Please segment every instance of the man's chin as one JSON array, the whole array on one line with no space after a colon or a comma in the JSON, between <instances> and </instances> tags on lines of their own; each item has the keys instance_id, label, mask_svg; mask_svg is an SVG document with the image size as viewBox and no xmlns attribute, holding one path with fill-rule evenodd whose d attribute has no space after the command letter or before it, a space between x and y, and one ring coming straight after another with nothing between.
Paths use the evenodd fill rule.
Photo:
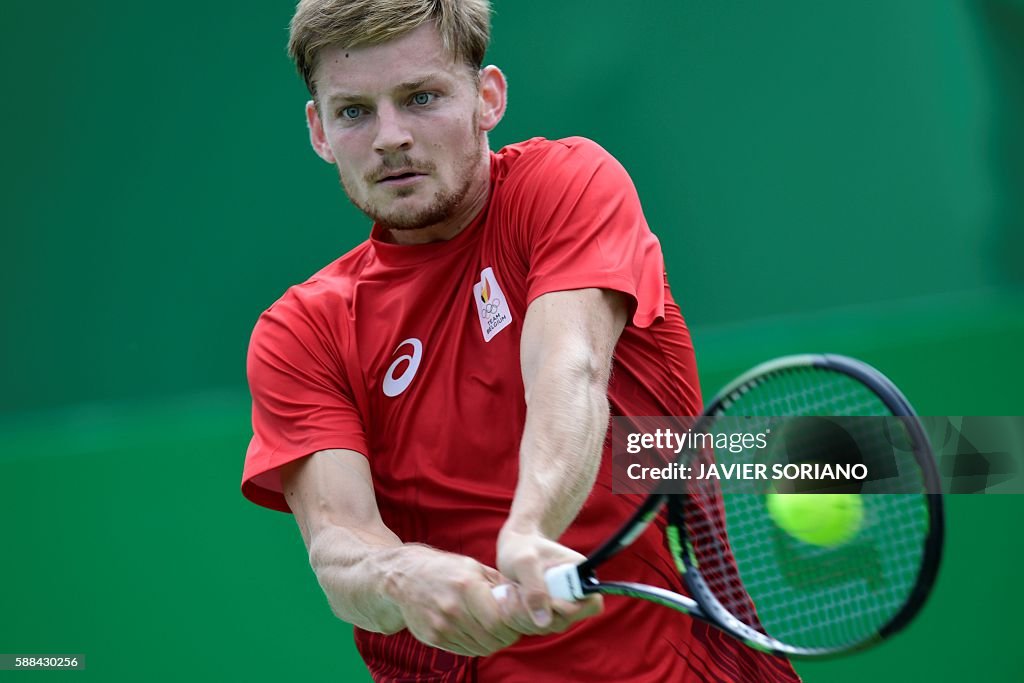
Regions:
<instances>
[{"instance_id":1,"label":"man's chin","mask_svg":"<svg viewBox=\"0 0 1024 683\"><path fill-rule=\"evenodd\" d=\"M431 221L432 207L417 206L418 202L414 200L398 198L393 196L385 200L364 205L353 202L365 215L379 225L390 230L416 230L428 226ZM387 206L387 210L381 210L380 206Z\"/></svg>"},{"instance_id":2,"label":"man's chin","mask_svg":"<svg viewBox=\"0 0 1024 683\"><path fill-rule=\"evenodd\" d=\"M412 233L426 229L434 226L446 218L443 216L431 216L427 217L418 217L413 220L389 220L385 218L374 221L382 227L388 230L406 233Z\"/></svg>"},{"instance_id":3,"label":"man's chin","mask_svg":"<svg viewBox=\"0 0 1024 683\"><path fill-rule=\"evenodd\" d=\"M429 201L419 198L392 199L388 203L388 211L363 211L380 226L390 230L406 232L420 230L431 227L449 218L456 209L458 202L456 197L445 195L431 197Z\"/></svg>"},{"instance_id":4,"label":"man's chin","mask_svg":"<svg viewBox=\"0 0 1024 683\"><path fill-rule=\"evenodd\" d=\"M430 192L419 183L404 188L393 188L384 196L374 194L371 201L364 205L358 202L352 201L359 209L383 229L391 231L399 231L407 235L416 231L424 230L451 219L467 195L469 185L468 180L460 191L455 193L439 192Z\"/></svg>"},{"instance_id":5,"label":"man's chin","mask_svg":"<svg viewBox=\"0 0 1024 683\"><path fill-rule=\"evenodd\" d=\"M437 223L445 218L444 213L436 210L427 209L416 212L411 211L405 212L392 212L388 214L378 214L369 216L379 225L389 230L407 232L425 229Z\"/></svg>"}]
</instances>

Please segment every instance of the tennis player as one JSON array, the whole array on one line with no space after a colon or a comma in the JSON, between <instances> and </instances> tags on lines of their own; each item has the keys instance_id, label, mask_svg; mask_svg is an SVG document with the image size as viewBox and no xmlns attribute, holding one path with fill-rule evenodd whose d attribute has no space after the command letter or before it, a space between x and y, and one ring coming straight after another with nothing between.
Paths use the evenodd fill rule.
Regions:
<instances>
[{"instance_id":1,"label":"tennis player","mask_svg":"<svg viewBox=\"0 0 1024 683\"><path fill-rule=\"evenodd\" d=\"M490 9L487 0L301 0L292 21L289 50L313 97L305 111L313 149L336 169L347 197L373 221L370 238L285 294L259 318L247 355L254 431L244 467L242 493L260 505L294 514L317 578L336 616L355 625L356 645L376 681L580 681L626 683L798 681L787 662L754 652L704 624L643 601L594 597L575 605L549 598L542 576L546 567L577 560L629 516L638 500L610 493L609 415L696 415L702 406L690 335L668 288L660 245L647 226L636 191L623 167L597 144L583 138L533 139L491 153L487 139L506 111L506 80L499 68L482 65L489 38ZM608 573L683 590L656 524L628 550L608 564ZM500 602L490 589L505 582L516 587Z\"/></svg>"}]
</instances>

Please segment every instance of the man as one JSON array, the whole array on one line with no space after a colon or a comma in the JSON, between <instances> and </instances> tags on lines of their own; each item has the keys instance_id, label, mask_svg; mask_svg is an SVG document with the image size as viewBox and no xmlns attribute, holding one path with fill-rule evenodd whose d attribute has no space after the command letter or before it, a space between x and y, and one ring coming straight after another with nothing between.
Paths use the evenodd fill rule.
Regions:
<instances>
[{"instance_id":1,"label":"man","mask_svg":"<svg viewBox=\"0 0 1024 683\"><path fill-rule=\"evenodd\" d=\"M548 597L543 569L579 559L627 517L637 501L610 493L610 458L605 445L610 406L615 414L696 414L701 406L692 345L667 286L659 244L646 225L635 190L623 168L596 144L577 137L559 141L535 139L491 153L486 138L506 110L506 83L500 69L481 66L490 31L487 0L302 0L292 21L290 51L314 98L305 106L312 147L337 170L348 198L374 221L370 239L288 292L259 318L247 358L255 424L242 481L245 495L259 504L294 513L317 577L336 616L355 625L357 645L376 681L793 681L788 664L752 652L727 637L665 609L636 600L591 598L575 605ZM653 528L607 566L608 574L653 583L680 584L660 534ZM509 582L514 588L506 600L496 600L491 588Z\"/></svg>"}]
</instances>

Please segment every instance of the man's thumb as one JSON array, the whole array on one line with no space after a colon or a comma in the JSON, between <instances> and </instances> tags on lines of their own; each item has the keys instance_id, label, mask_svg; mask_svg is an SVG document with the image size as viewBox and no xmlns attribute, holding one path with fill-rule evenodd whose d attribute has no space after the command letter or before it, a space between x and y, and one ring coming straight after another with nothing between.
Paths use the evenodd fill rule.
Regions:
<instances>
[{"instance_id":1,"label":"man's thumb","mask_svg":"<svg viewBox=\"0 0 1024 683\"><path fill-rule=\"evenodd\" d=\"M550 625L552 618L550 604L550 598L542 575L530 576L530 582L521 584L525 595L526 605L536 626L544 628Z\"/></svg>"}]
</instances>

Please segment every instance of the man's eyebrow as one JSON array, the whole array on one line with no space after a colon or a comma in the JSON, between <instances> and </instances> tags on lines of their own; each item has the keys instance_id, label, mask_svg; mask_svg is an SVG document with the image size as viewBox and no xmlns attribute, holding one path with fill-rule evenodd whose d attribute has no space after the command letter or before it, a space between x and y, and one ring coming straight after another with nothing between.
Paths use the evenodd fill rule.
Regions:
<instances>
[{"instance_id":1,"label":"man's eyebrow","mask_svg":"<svg viewBox=\"0 0 1024 683\"><path fill-rule=\"evenodd\" d=\"M394 91L401 92L416 90L432 81L443 80L442 74L431 74L415 80L404 82L395 87ZM364 99L364 96L357 93L342 91L338 91L331 94L327 99L328 102L357 100Z\"/></svg>"},{"instance_id":2,"label":"man's eyebrow","mask_svg":"<svg viewBox=\"0 0 1024 683\"><path fill-rule=\"evenodd\" d=\"M422 87L430 81L439 79L441 75L432 74L416 80L403 83L398 86L397 90L403 91L416 90Z\"/></svg>"}]
</instances>

